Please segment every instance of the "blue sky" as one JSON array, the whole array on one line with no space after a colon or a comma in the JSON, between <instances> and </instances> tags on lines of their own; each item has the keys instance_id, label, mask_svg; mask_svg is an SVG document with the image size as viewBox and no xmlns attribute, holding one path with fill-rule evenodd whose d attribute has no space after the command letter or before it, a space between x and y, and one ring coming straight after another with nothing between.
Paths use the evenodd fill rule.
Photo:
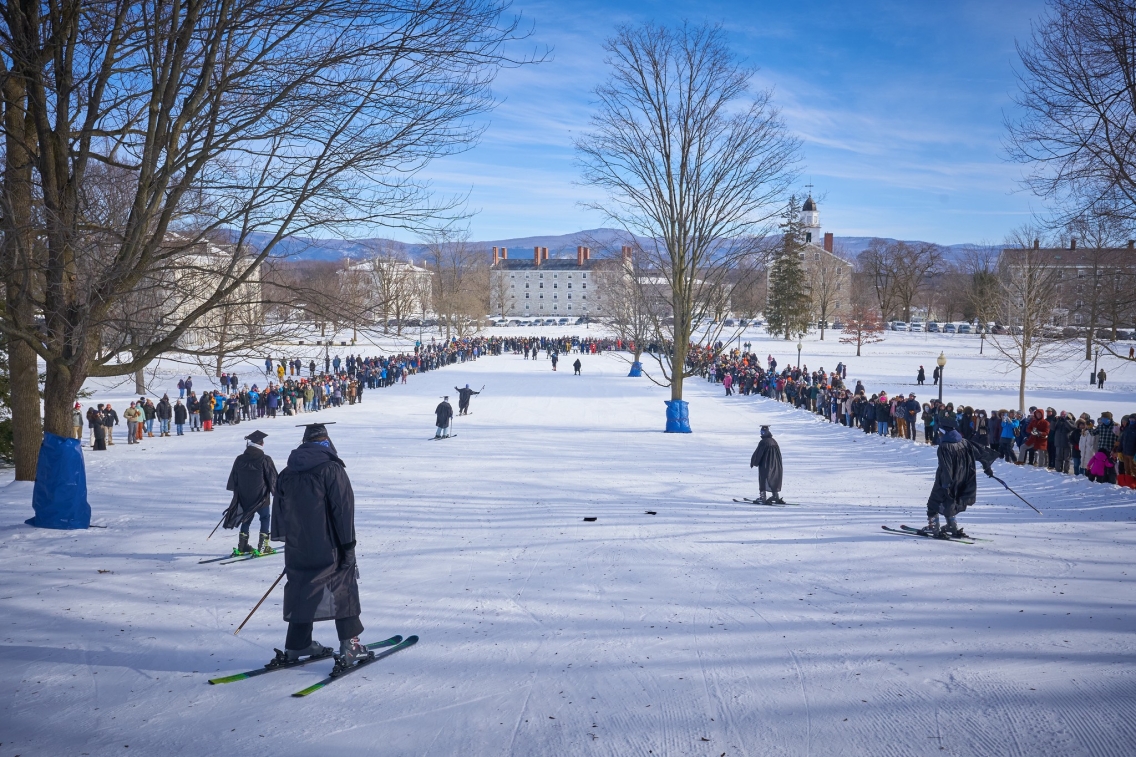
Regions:
<instances>
[{"instance_id":1,"label":"blue sky","mask_svg":"<svg viewBox=\"0 0 1136 757\"><path fill-rule=\"evenodd\" d=\"M602 218L578 205L597 194L580 183L571 140L588 126L592 89L606 77L601 42L619 23L701 21L723 24L732 48L758 70L757 86L770 87L787 123L803 142L801 185L811 182L820 197L822 227L841 236L884 236L942 243L999 242L1042 205L1017 185L1023 168L1004 161L1004 114L1012 114L1016 41L1028 37L1030 24L1044 9L1043 2L790 2L585 2L517 2L512 9L534 26L530 44L552 47L551 62L502 73L494 88L503 103L486 117L487 130L479 144L467 152L433 163L423 174L442 193L468 194L472 239L494 239L570 232L603 224Z\"/></svg>"}]
</instances>

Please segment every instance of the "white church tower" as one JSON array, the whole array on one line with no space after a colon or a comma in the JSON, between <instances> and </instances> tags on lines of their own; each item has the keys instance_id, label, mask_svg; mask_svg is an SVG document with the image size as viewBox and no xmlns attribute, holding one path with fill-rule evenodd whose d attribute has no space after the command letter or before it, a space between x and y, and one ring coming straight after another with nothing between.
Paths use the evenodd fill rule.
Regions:
<instances>
[{"instance_id":1,"label":"white church tower","mask_svg":"<svg viewBox=\"0 0 1136 757\"><path fill-rule=\"evenodd\" d=\"M819 213L815 202L810 194L804 203L801 210L800 219L803 229L805 242L817 245L820 245L822 239L821 228L819 222Z\"/></svg>"}]
</instances>

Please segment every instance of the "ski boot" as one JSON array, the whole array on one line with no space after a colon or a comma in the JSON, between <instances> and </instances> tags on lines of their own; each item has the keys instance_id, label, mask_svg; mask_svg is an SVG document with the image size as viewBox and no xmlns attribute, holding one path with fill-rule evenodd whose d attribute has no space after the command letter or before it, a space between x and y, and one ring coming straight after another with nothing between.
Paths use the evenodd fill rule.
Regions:
<instances>
[{"instance_id":1,"label":"ski boot","mask_svg":"<svg viewBox=\"0 0 1136 757\"><path fill-rule=\"evenodd\" d=\"M239 541L238 546L234 548L232 556L236 557L253 554L254 550L249 543L249 534L242 531L239 535Z\"/></svg>"},{"instance_id":2,"label":"ski boot","mask_svg":"<svg viewBox=\"0 0 1136 757\"><path fill-rule=\"evenodd\" d=\"M937 514L928 518L927 526L917 532L921 535L939 538L940 530L939 518Z\"/></svg>"},{"instance_id":3,"label":"ski boot","mask_svg":"<svg viewBox=\"0 0 1136 757\"><path fill-rule=\"evenodd\" d=\"M765 492L760 492L759 497L755 499L755 502L761 505L767 505L768 503L767 497Z\"/></svg>"},{"instance_id":4,"label":"ski boot","mask_svg":"<svg viewBox=\"0 0 1136 757\"><path fill-rule=\"evenodd\" d=\"M259 543L256 551L261 555L270 555L275 553L276 551L269 543L269 534L263 532L259 534Z\"/></svg>"},{"instance_id":5,"label":"ski boot","mask_svg":"<svg viewBox=\"0 0 1136 757\"><path fill-rule=\"evenodd\" d=\"M266 664L265 668L276 668L295 664L306 658L305 662L334 655L334 650L314 641L304 650L283 650L275 649L276 655L274 659Z\"/></svg>"},{"instance_id":6,"label":"ski boot","mask_svg":"<svg viewBox=\"0 0 1136 757\"><path fill-rule=\"evenodd\" d=\"M946 526L940 531L941 538L952 538L956 539L963 538L968 538L968 535L959 527L955 518L953 517L948 517Z\"/></svg>"},{"instance_id":7,"label":"ski boot","mask_svg":"<svg viewBox=\"0 0 1136 757\"><path fill-rule=\"evenodd\" d=\"M331 673L332 678L351 669L360 661L372 657L373 653L360 643L358 637L341 640L340 651L335 656L335 664Z\"/></svg>"},{"instance_id":8,"label":"ski boot","mask_svg":"<svg viewBox=\"0 0 1136 757\"><path fill-rule=\"evenodd\" d=\"M768 501L772 504L783 505L787 504L781 497L779 492L774 491L772 498Z\"/></svg>"}]
</instances>

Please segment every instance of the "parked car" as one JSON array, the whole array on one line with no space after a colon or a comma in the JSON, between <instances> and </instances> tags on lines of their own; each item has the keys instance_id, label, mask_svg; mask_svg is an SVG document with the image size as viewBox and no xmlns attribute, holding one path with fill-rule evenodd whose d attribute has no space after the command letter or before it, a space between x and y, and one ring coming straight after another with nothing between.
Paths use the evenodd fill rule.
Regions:
<instances>
[{"instance_id":1,"label":"parked car","mask_svg":"<svg viewBox=\"0 0 1136 757\"><path fill-rule=\"evenodd\" d=\"M921 322L912 322L910 325L910 332L915 333L922 333L923 329Z\"/></svg>"},{"instance_id":2,"label":"parked car","mask_svg":"<svg viewBox=\"0 0 1136 757\"><path fill-rule=\"evenodd\" d=\"M940 325L936 322L932 321L927 323L927 329L926 329L928 333L940 333Z\"/></svg>"},{"instance_id":3,"label":"parked car","mask_svg":"<svg viewBox=\"0 0 1136 757\"><path fill-rule=\"evenodd\" d=\"M962 334L968 334L972 333L972 329L971 325L967 323L962 324L958 325L957 333Z\"/></svg>"},{"instance_id":4,"label":"parked car","mask_svg":"<svg viewBox=\"0 0 1136 757\"><path fill-rule=\"evenodd\" d=\"M569 319L565 317L563 317L558 319L558 325L568 325L569 321Z\"/></svg>"},{"instance_id":5,"label":"parked car","mask_svg":"<svg viewBox=\"0 0 1136 757\"><path fill-rule=\"evenodd\" d=\"M957 327L952 323L948 323L943 326L943 333L953 334L957 332Z\"/></svg>"},{"instance_id":6,"label":"parked car","mask_svg":"<svg viewBox=\"0 0 1136 757\"><path fill-rule=\"evenodd\" d=\"M999 324L995 324L991 329L991 333L995 335L1004 335L1007 333L1007 329L1003 326Z\"/></svg>"},{"instance_id":7,"label":"parked car","mask_svg":"<svg viewBox=\"0 0 1136 757\"><path fill-rule=\"evenodd\" d=\"M839 319L835 319L832 324L832 329L836 330L840 330L844 328L844 324Z\"/></svg>"},{"instance_id":8,"label":"parked car","mask_svg":"<svg viewBox=\"0 0 1136 757\"><path fill-rule=\"evenodd\" d=\"M908 323L901 321L895 321L892 325L892 331L907 331L908 327Z\"/></svg>"},{"instance_id":9,"label":"parked car","mask_svg":"<svg viewBox=\"0 0 1136 757\"><path fill-rule=\"evenodd\" d=\"M582 316L576 319L575 325L583 325L587 323L588 321L587 316Z\"/></svg>"},{"instance_id":10,"label":"parked car","mask_svg":"<svg viewBox=\"0 0 1136 757\"><path fill-rule=\"evenodd\" d=\"M1128 331L1122 330L1117 330L1117 340L1128 340L1132 339L1132 333Z\"/></svg>"}]
</instances>

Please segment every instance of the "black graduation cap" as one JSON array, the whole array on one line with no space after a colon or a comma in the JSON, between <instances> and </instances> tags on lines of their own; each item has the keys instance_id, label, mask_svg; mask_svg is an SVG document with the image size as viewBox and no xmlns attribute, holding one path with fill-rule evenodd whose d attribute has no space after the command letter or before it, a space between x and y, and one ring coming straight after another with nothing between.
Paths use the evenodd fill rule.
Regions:
<instances>
[{"instance_id":1,"label":"black graduation cap","mask_svg":"<svg viewBox=\"0 0 1136 757\"><path fill-rule=\"evenodd\" d=\"M325 426L328 425L334 425L336 422L328 422L325 423L297 424L297 427L301 427L305 428L303 440L305 442L329 438Z\"/></svg>"},{"instance_id":2,"label":"black graduation cap","mask_svg":"<svg viewBox=\"0 0 1136 757\"><path fill-rule=\"evenodd\" d=\"M258 445L263 445L264 440L267 436L267 434L258 430L251 433L243 438Z\"/></svg>"}]
</instances>

